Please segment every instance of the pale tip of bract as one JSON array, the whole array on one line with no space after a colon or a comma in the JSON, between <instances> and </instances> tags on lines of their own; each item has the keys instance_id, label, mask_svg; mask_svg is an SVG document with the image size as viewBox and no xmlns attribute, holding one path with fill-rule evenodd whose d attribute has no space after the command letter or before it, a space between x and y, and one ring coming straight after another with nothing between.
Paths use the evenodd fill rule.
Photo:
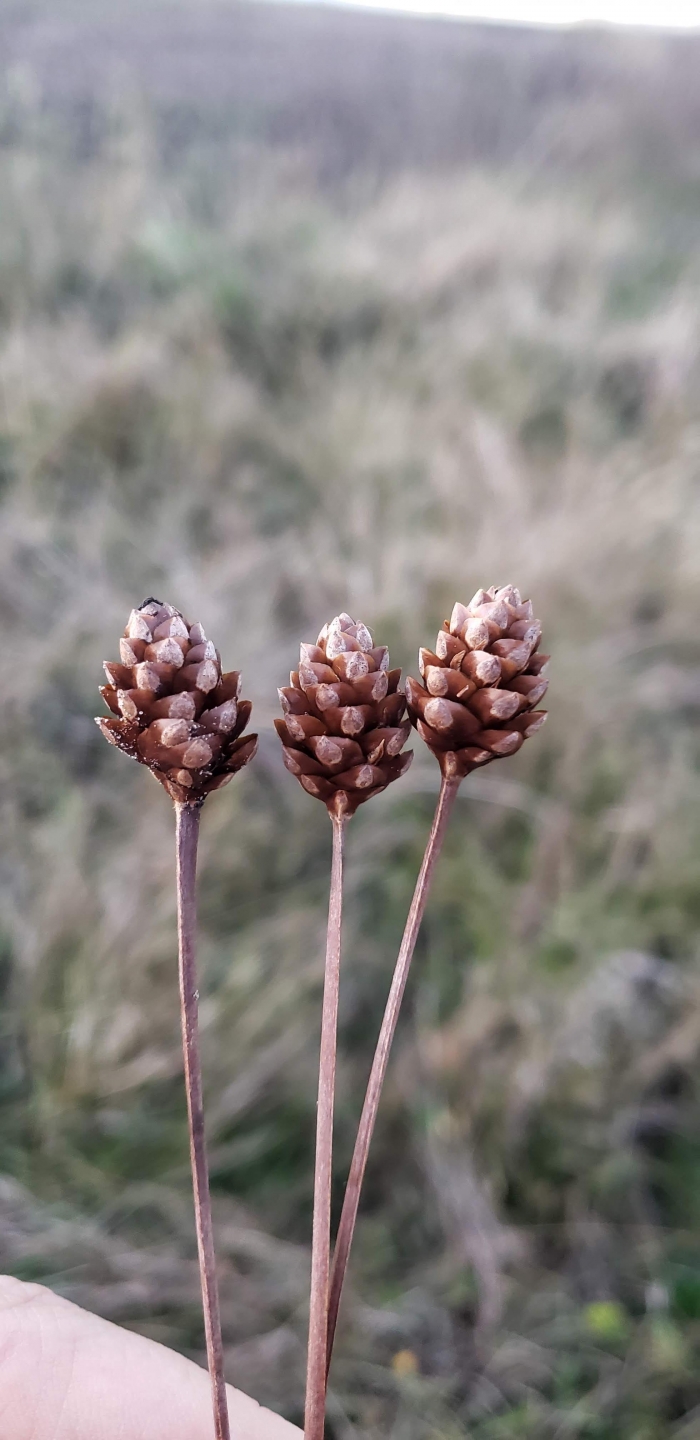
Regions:
<instances>
[{"instance_id":1,"label":"pale tip of bract","mask_svg":"<svg viewBox=\"0 0 700 1440\"><path fill-rule=\"evenodd\" d=\"M171 772L171 776L174 781L185 788L191 788L194 783L194 778L187 769L182 769Z\"/></svg>"},{"instance_id":2,"label":"pale tip of bract","mask_svg":"<svg viewBox=\"0 0 700 1440\"><path fill-rule=\"evenodd\" d=\"M190 744L182 757L183 766L188 769L198 769L209 765L212 759L212 752L208 743L203 739L195 739Z\"/></svg>"},{"instance_id":3,"label":"pale tip of bract","mask_svg":"<svg viewBox=\"0 0 700 1440\"><path fill-rule=\"evenodd\" d=\"M362 678L368 673L369 667L366 655L361 651L349 652L347 661L345 665L345 680L352 681Z\"/></svg>"},{"instance_id":4,"label":"pale tip of bract","mask_svg":"<svg viewBox=\"0 0 700 1440\"><path fill-rule=\"evenodd\" d=\"M202 692L206 693L215 688L219 680L219 676L217 664L212 659L207 659L202 662L197 673L196 680L196 688Z\"/></svg>"},{"instance_id":5,"label":"pale tip of bract","mask_svg":"<svg viewBox=\"0 0 700 1440\"><path fill-rule=\"evenodd\" d=\"M324 764L334 765L340 763L343 757L343 751L339 744L330 736L318 736L315 742L314 751L319 761Z\"/></svg>"},{"instance_id":6,"label":"pale tip of bract","mask_svg":"<svg viewBox=\"0 0 700 1440\"><path fill-rule=\"evenodd\" d=\"M347 736L352 737L361 733L364 728L364 718L361 709L358 707L348 706L344 708L341 726L343 733Z\"/></svg>"},{"instance_id":7,"label":"pale tip of bract","mask_svg":"<svg viewBox=\"0 0 700 1440\"><path fill-rule=\"evenodd\" d=\"M146 619L139 611L132 610L127 623L126 632L127 637L131 639L142 639L150 643L152 637L152 632Z\"/></svg>"},{"instance_id":8,"label":"pale tip of bract","mask_svg":"<svg viewBox=\"0 0 700 1440\"><path fill-rule=\"evenodd\" d=\"M361 651L367 652L373 650L373 638L368 628L363 623L358 622L355 628L355 637L360 647Z\"/></svg>"},{"instance_id":9,"label":"pale tip of bract","mask_svg":"<svg viewBox=\"0 0 700 1440\"><path fill-rule=\"evenodd\" d=\"M452 727L453 719L452 714L446 701L441 698L433 698L425 704L425 718L428 724L437 730L448 730Z\"/></svg>"},{"instance_id":10,"label":"pale tip of bract","mask_svg":"<svg viewBox=\"0 0 700 1440\"><path fill-rule=\"evenodd\" d=\"M466 608L469 610L476 608L484 604L490 603L491 597L489 593L484 588L479 588L470 601Z\"/></svg>"},{"instance_id":11,"label":"pale tip of bract","mask_svg":"<svg viewBox=\"0 0 700 1440\"><path fill-rule=\"evenodd\" d=\"M168 637L154 643L155 658L158 663L173 665L176 668L180 668L184 662L184 654L181 647L174 638Z\"/></svg>"},{"instance_id":12,"label":"pale tip of bract","mask_svg":"<svg viewBox=\"0 0 700 1440\"><path fill-rule=\"evenodd\" d=\"M536 733L546 723L549 712L545 711L539 712L531 712L527 717L527 725L525 732L526 737L529 738Z\"/></svg>"},{"instance_id":13,"label":"pale tip of bract","mask_svg":"<svg viewBox=\"0 0 700 1440\"><path fill-rule=\"evenodd\" d=\"M116 744L116 741L110 728L106 717L94 717L95 724L96 724L106 739L112 744Z\"/></svg>"}]
</instances>

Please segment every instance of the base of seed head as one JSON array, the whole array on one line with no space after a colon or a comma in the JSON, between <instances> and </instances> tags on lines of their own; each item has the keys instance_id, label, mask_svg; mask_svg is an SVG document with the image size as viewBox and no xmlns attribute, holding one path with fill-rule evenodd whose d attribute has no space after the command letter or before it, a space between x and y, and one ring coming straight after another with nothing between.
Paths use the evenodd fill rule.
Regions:
<instances>
[{"instance_id":1,"label":"base of seed head","mask_svg":"<svg viewBox=\"0 0 700 1440\"><path fill-rule=\"evenodd\" d=\"M533 616L532 602L522 600L519 591L511 585L479 590L467 606L458 602L439 633L434 650L419 650L420 680L406 678L406 696L409 719L437 759L444 777L458 779L494 760L514 753L545 723L547 713L535 709L546 693L548 682L544 674L549 657L540 654L541 626Z\"/></svg>"},{"instance_id":2,"label":"base of seed head","mask_svg":"<svg viewBox=\"0 0 700 1440\"><path fill-rule=\"evenodd\" d=\"M406 771L412 760L412 752L401 752L411 730L404 718L405 698L398 690L401 670L389 670L388 648L375 645L367 627L343 612L322 629L315 644L301 643L299 669L290 675L290 685L278 691L285 719L274 721L282 743L284 764L309 794L323 801L332 815L352 815L362 803L378 794Z\"/></svg>"},{"instance_id":3,"label":"base of seed head","mask_svg":"<svg viewBox=\"0 0 700 1440\"><path fill-rule=\"evenodd\" d=\"M130 614L120 645L120 662L104 662L107 683L100 691L114 718L96 718L104 737L132 758L145 765L177 804L200 806L208 794L223 787L252 759L257 747L257 736L243 734L252 709L250 702L240 699L240 673L222 672L219 654L199 623L190 624L177 609L151 596Z\"/></svg>"}]
</instances>

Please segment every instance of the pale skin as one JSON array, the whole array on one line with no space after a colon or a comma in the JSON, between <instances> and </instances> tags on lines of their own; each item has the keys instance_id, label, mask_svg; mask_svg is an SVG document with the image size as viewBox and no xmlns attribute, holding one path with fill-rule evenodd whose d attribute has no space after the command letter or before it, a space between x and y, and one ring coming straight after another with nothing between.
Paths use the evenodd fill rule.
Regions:
<instances>
[{"instance_id":1,"label":"pale skin","mask_svg":"<svg viewBox=\"0 0 700 1440\"><path fill-rule=\"evenodd\" d=\"M0 1276L0 1440L211 1440L213 1426L208 1375L200 1367L171 1350L83 1311L40 1286ZM243 1393L227 1387L231 1432L235 1440L301 1440L301 1433L294 1425L265 1409Z\"/></svg>"}]
</instances>

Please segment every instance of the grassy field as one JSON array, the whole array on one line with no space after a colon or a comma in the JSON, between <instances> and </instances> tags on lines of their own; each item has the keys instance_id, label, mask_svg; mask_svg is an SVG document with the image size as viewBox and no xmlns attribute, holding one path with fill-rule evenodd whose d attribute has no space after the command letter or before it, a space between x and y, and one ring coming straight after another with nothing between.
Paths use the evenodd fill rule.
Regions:
<instances>
[{"instance_id":1,"label":"grassy field","mask_svg":"<svg viewBox=\"0 0 700 1440\"><path fill-rule=\"evenodd\" d=\"M464 784L421 939L376 1136L333 1377L329 1427L336 1440L693 1440L700 1428L700 642L693 619L700 596L700 39L542 34L269 6L44 4L0 6L0 607L4 645L0 811L0 1263L199 1358L203 1352L178 1034L171 814L164 792L99 737L97 685L131 606L155 592L202 620L254 700L260 757L204 811L201 882L203 1034L229 1376L296 1421L301 1417L317 1038L331 828L283 768L271 722L298 644L341 608L361 616L410 672L456 598L511 580L532 597L553 655L549 726L520 752ZM339 1201L371 1052L437 789L436 767L417 741L413 770L351 825L336 1162Z\"/></svg>"}]
</instances>

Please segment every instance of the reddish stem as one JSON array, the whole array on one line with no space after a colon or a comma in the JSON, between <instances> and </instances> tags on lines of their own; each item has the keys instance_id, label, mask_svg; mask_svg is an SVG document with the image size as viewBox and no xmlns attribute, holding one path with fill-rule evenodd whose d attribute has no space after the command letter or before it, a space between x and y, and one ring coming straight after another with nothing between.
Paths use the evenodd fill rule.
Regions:
<instances>
[{"instance_id":1,"label":"reddish stem","mask_svg":"<svg viewBox=\"0 0 700 1440\"><path fill-rule=\"evenodd\" d=\"M450 813L460 784L460 778L443 777L437 806L407 920L376 1047L351 1164L335 1246L330 1284L326 1352L326 1376L330 1365L341 1297L357 1216L361 1191L380 1098L409 971L435 868L442 846Z\"/></svg>"},{"instance_id":2,"label":"reddish stem","mask_svg":"<svg viewBox=\"0 0 700 1440\"><path fill-rule=\"evenodd\" d=\"M341 810L331 814L333 829L333 846L321 1034L316 1140L309 1327L304 1435L306 1440L323 1440L325 1422L326 1368L329 1286L333 1121L337 1039L337 1023L341 945L343 858L346 814Z\"/></svg>"},{"instance_id":3,"label":"reddish stem","mask_svg":"<svg viewBox=\"0 0 700 1440\"><path fill-rule=\"evenodd\" d=\"M178 903L179 970L182 1036L189 1125L190 1150L208 1365L211 1381L215 1440L231 1440L223 1365L223 1351L205 1137L202 1080L198 1030L198 997L196 962L196 871L200 815L200 806L176 804L177 899Z\"/></svg>"}]
</instances>

